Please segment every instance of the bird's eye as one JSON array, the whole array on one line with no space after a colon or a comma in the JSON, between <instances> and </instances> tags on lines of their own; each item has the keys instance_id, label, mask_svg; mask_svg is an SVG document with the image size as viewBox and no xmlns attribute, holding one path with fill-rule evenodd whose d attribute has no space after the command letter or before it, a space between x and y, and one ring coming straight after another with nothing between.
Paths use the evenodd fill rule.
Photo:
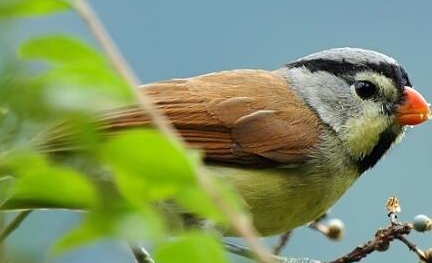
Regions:
<instances>
[{"instance_id":1,"label":"bird's eye","mask_svg":"<svg viewBox=\"0 0 432 263\"><path fill-rule=\"evenodd\" d=\"M366 81L358 81L354 83L354 85L356 93L360 98L365 100L374 97L378 90L376 86L372 82Z\"/></svg>"}]
</instances>

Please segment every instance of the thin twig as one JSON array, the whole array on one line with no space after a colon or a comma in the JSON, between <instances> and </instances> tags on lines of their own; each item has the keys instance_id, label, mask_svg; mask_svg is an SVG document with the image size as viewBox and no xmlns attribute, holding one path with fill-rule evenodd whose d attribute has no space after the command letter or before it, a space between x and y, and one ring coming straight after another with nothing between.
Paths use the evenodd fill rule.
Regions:
<instances>
[{"instance_id":1,"label":"thin twig","mask_svg":"<svg viewBox=\"0 0 432 263\"><path fill-rule=\"evenodd\" d=\"M165 116L158 111L153 105L151 99L144 94L140 92L137 88L141 83L120 52L111 38L97 15L93 10L86 0L74 0L72 2L76 10L86 23L97 41L106 54L110 62L113 67L123 79L130 88L131 91L135 96L139 103L137 106L141 108L144 112L148 113L151 121L159 131L160 130L170 141L171 139L177 147L181 139L177 136L175 136L175 130Z\"/></svg>"},{"instance_id":2,"label":"thin twig","mask_svg":"<svg viewBox=\"0 0 432 263\"><path fill-rule=\"evenodd\" d=\"M427 259L424 252L418 248L415 244L411 242L404 236L398 236L396 238L406 244L410 250L415 252L417 255L422 261L430 263L431 261Z\"/></svg>"},{"instance_id":3,"label":"thin twig","mask_svg":"<svg viewBox=\"0 0 432 263\"><path fill-rule=\"evenodd\" d=\"M316 221L314 221L308 225L309 228L317 231L328 237L328 233L329 231L328 227L320 222Z\"/></svg>"},{"instance_id":4,"label":"thin twig","mask_svg":"<svg viewBox=\"0 0 432 263\"><path fill-rule=\"evenodd\" d=\"M223 242L223 244L226 250L233 254L241 256L246 258L253 259L253 257L250 250L247 248L243 246L228 242Z\"/></svg>"},{"instance_id":5,"label":"thin twig","mask_svg":"<svg viewBox=\"0 0 432 263\"><path fill-rule=\"evenodd\" d=\"M226 250L232 253L246 258L253 259L254 259L251 250L243 246L236 244L228 242L223 242L224 245ZM281 257L276 255L272 255L272 260L276 262L277 263L321 263L318 261L306 258L291 258Z\"/></svg>"},{"instance_id":6,"label":"thin twig","mask_svg":"<svg viewBox=\"0 0 432 263\"><path fill-rule=\"evenodd\" d=\"M15 230L18 228L23 221L32 211L33 210L25 210L23 211L22 211L8 224L6 226L0 234L0 244Z\"/></svg>"},{"instance_id":7,"label":"thin twig","mask_svg":"<svg viewBox=\"0 0 432 263\"><path fill-rule=\"evenodd\" d=\"M424 252L413 243L408 240L405 236L410 234L410 233L413 228L412 224L408 223L399 223L397 224L393 224L386 228L377 231L373 240L369 241L364 244L357 247L347 254L337 259L326 263L348 263L361 261L364 258L375 251L384 251L388 249L392 241L399 240L403 242L412 251L414 251L422 262L432 263L432 260L427 258ZM248 258L252 258L251 253L249 249L239 245L226 242L223 242L227 250L232 253L241 256ZM279 263L288 263L286 262L295 263L318 263L320 262L304 258L288 258L272 255L272 258Z\"/></svg>"},{"instance_id":8,"label":"thin twig","mask_svg":"<svg viewBox=\"0 0 432 263\"><path fill-rule=\"evenodd\" d=\"M344 256L327 263L346 263L357 262L371 253L375 251L379 251L388 246L390 242L401 237L410 233L412 228L410 224L404 223L406 224L392 225L385 229L381 229L376 232L374 240L369 241L362 245L357 247L352 251Z\"/></svg>"},{"instance_id":9,"label":"thin twig","mask_svg":"<svg viewBox=\"0 0 432 263\"><path fill-rule=\"evenodd\" d=\"M328 237L328 234L329 230L327 226L322 223L322 221L328 217L330 213L330 210L327 211L327 212L322 215L318 218L307 225L309 228L319 232Z\"/></svg>"},{"instance_id":10,"label":"thin twig","mask_svg":"<svg viewBox=\"0 0 432 263\"><path fill-rule=\"evenodd\" d=\"M155 263L155 262L150 255L145 249L145 248L140 245L129 244L130 247L134 255L135 259L137 263Z\"/></svg>"},{"instance_id":11,"label":"thin twig","mask_svg":"<svg viewBox=\"0 0 432 263\"><path fill-rule=\"evenodd\" d=\"M109 36L103 25L96 14L86 0L73 0L73 4L77 12L84 20L107 55L114 68L126 82L137 99L142 110L148 114L156 128L157 128L172 142L175 147L182 147L183 143L180 137L176 134L175 130L165 116L158 111L153 105L151 99L137 89L139 83L138 79ZM258 235L252 225L251 221L245 216L238 213L230 206L224 202L220 202L220 195L212 180L201 167L194 167L196 172L197 178L202 188L206 191L223 214L227 216L233 228L238 234L244 238L246 243L252 250L256 259L262 262L272 262L270 255L257 239Z\"/></svg>"},{"instance_id":12,"label":"thin twig","mask_svg":"<svg viewBox=\"0 0 432 263\"><path fill-rule=\"evenodd\" d=\"M273 254L275 255L279 255L283 249L287 244L292 234L292 231L289 231L281 235L280 236L277 243L276 244L273 248Z\"/></svg>"}]
</instances>

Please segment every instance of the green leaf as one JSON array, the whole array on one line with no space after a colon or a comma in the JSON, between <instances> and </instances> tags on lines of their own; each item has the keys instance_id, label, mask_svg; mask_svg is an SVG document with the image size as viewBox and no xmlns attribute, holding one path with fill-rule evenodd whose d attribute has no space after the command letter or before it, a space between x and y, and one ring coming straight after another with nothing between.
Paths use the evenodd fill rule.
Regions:
<instances>
[{"instance_id":1,"label":"green leaf","mask_svg":"<svg viewBox=\"0 0 432 263\"><path fill-rule=\"evenodd\" d=\"M165 236L165 229L163 221L153 208L149 206L143 206L136 208L120 203L112 204L108 205L92 211L86 215L85 221L76 228L64 236L53 246L52 253L56 255L89 243L106 238L119 238L130 242L146 240L158 240Z\"/></svg>"},{"instance_id":2,"label":"green leaf","mask_svg":"<svg viewBox=\"0 0 432 263\"><path fill-rule=\"evenodd\" d=\"M111 89L117 87L117 89L122 88L122 90L127 90L127 86L121 78L119 78L117 74L109 68L104 66L98 65L91 65L86 64L82 65L77 64L73 64L54 68L48 71L44 74L40 76L44 80L48 82L60 82L69 83L82 86L102 86L107 87Z\"/></svg>"},{"instance_id":3,"label":"green leaf","mask_svg":"<svg viewBox=\"0 0 432 263\"><path fill-rule=\"evenodd\" d=\"M60 0L0 0L0 17L11 17L30 16L34 16L45 15L56 12L63 11L67 10L71 8L70 4L66 1Z\"/></svg>"},{"instance_id":4,"label":"green leaf","mask_svg":"<svg viewBox=\"0 0 432 263\"><path fill-rule=\"evenodd\" d=\"M12 190L12 196L0 207L4 209L29 208L76 208L81 209L95 206L98 202L98 196L93 186L86 177L75 171L69 168L65 167L56 166L38 155L31 155L26 154L9 157L2 166L4 170L8 171L15 176L15 181Z\"/></svg>"},{"instance_id":5,"label":"green leaf","mask_svg":"<svg viewBox=\"0 0 432 263\"><path fill-rule=\"evenodd\" d=\"M224 224L228 223L228 219L220 211L215 205L213 200L209 196L201 187L200 185L195 184L190 186L175 197L176 201L187 210L196 214L213 220L219 223ZM225 182L221 177L214 173L216 169L213 166L213 169L208 169L204 176L212 176L212 182L219 195L218 198L223 202L230 206L236 213L244 214L249 217L245 208L247 205L242 198L233 187Z\"/></svg>"},{"instance_id":6,"label":"green leaf","mask_svg":"<svg viewBox=\"0 0 432 263\"><path fill-rule=\"evenodd\" d=\"M55 243L51 249L50 254L53 256L57 256L68 251L101 239L104 237L103 232L95 228L92 224L84 222L80 224L77 228L71 231L60 238L60 240Z\"/></svg>"},{"instance_id":7,"label":"green leaf","mask_svg":"<svg viewBox=\"0 0 432 263\"><path fill-rule=\"evenodd\" d=\"M45 89L43 83L37 82L28 74L26 72L17 71L9 73L11 77L4 77L0 82L0 103L4 108L6 114L3 117L1 126L3 126L5 122L9 122L15 119L15 125L9 126L12 127L17 128L17 124L24 120L24 115L26 120L26 121L35 118L45 122L48 118L47 116L54 112L48 110L46 106L43 102L43 93ZM4 126L0 128L1 132L5 132ZM15 136L16 132L10 134ZM2 140L5 136L1 136Z\"/></svg>"},{"instance_id":8,"label":"green leaf","mask_svg":"<svg viewBox=\"0 0 432 263\"><path fill-rule=\"evenodd\" d=\"M227 223L227 219L223 216L215 205L209 197L207 193L206 193L197 185L192 185L181 192L176 195L175 199L178 204L185 208L186 211L208 218L220 223Z\"/></svg>"},{"instance_id":9,"label":"green leaf","mask_svg":"<svg viewBox=\"0 0 432 263\"><path fill-rule=\"evenodd\" d=\"M0 208L12 195L12 191L14 180L15 179L11 176L2 176L4 177L0 177Z\"/></svg>"},{"instance_id":10,"label":"green leaf","mask_svg":"<svg viewBox=\"0 0 432 263\"><path fill-rule=\"evenodd\" d=\"M79 111L100 110L133 102L133 96L128 86L111 67L100 53L79 40L68 36L56 35L49 35L41 37L33 38L22 45L19 52L21 57L27 59L40 59L54 63L54 67L46 72L35 78L35 82L41 83L44 87L44 93L47 105L54 107L54 109Z\"/></svg>"},{"instance_id":11,"label":"green leaf","mask_svg":"<svg viewBox=\"0 0 432 263\"><path fill-rule=\"evenodd\" d=\"M104 160L112 167L116 183L122 195L130 201L139 204L144 200L156 200L171 197L182 190L186 187L194 182L195 178L191 162L185 150L174 146L158 132L154 130L148 129L146 130L135 130L127 132L108 142L101 152Z\"/></svg>"},{"instance_id":12,"label":"green leaf","mask_svg":"<svg viewBox=\"0 0 432 263\"><path fill-rule=\"evenodd\" d=\"M79 64L84 65L95 64L100 65L106 62L99 52L92 48L87 44L79 40L79 39L64 35L45 35L32 38L20 46L19 53L20 57L24 59L40 59L55 63L66 64Z\"/></svg>"},{"instance_id":13,"label":"green leaf","mask_svg":"<svg viewBox=\"0 0 432 263\"><path fill-rule=\"evenodd\" d=\"M81 65L76 64L59 67L55 67L39 77L45 84L45 94L46 102L58 109L86 110L105 110L119 105L130 104L133 102L133 96L129 89L122 79L109 68L104 66L90 65Z\"/></svg>"},{"instance_id":14,"label":"green leaf","mask_svg":"<svg viewBox=\"0 0 432 263\"><path fill-rule=\"evenodd\" d=\"M220 244L215 238L207 234L192 233L172 239L172 241L161 245L157 248L154 254L155 261L159 263L181 263L185 262L190 263L224 263L228 262L226 257Z\"/></svg>"},{"instance_id":15,"label":"green leaf","mask_svg":"<svg viewBox=\"0 0 432 263\"><path fill-rule=\"evenodd\" d=\"M217 177L215 173L210 172L206 175L213 176L214 178L213 182L219 194L219 199L226 203L227 204L236 212L242 214L247 214L247 211L243 208L247 207L247 204L232 185L226 183L221 177Z\"/></svg>"}]
</instances>

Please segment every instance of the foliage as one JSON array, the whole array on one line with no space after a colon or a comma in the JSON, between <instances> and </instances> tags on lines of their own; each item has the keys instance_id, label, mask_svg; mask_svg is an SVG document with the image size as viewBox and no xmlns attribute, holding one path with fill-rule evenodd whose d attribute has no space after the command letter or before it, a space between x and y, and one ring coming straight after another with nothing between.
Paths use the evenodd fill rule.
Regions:
<instances>
[{"instance_id":1,"label":"foliage","mask_svg":"<svg viewBox=\"0 0 432 263\"><path fill-rule=\"evenodd\" d=\"M19 59L4 59L0 74L0 209L57 208L86 210L82 223L56 243L52 252L58 254L81 245L108 237L129 241L144 241L155 246L157 260L161 262L227 262L216 236L186 229L180 224L181 211L192 211L202 218L208 218L219 223L227 222L205 193L199 186L194 168L200 163L199 153L180 148L155 130L148 127L125 132L111 139L103 137L94 125L94 121L101 112L117 106L133 104L134 98L125 82L116 73L102 53L76 37L68 35L51 34L34 37L21 44L17 52ZM0 4L0 18L6 19L27 16L38 16L71 9L68 2L57 0L2 0ZM218 183L223 199L232 204L241 207L227 186ZM72 145L86 146L76 151L53 155L52 151L75 149ZM174 239L167 238L176 235Z\"/></svg>"},{"instance_id":2,"label":"foliage","mask_svg":"<svg viewBox=\"0 0 432 263\"><path fill-rule=\"evenodd\" d=\"M0 0L0 17L7 17L11 18L23 16L30 16L50 14L51 13L66 10L70 7L69 3L65 1L59 0L36 0L38 1L30 0Z\"/></svg>"},{"instance_id":3,"label":"foliage","mask_svg":"<svg viewBox=\"0 0 432 263\"><path fill-rule=\"evenodd\" d=\"M179 258L187 258L189 263L197 263L208 262L210 258L212 262L217 263L222 263L226 261L219 245L211 236L200 234L195 233L186 235L174 240L159 247L155 254L156 262L167 263L177 263ZM201 249L206 246L205 250Z\"/></svg>"}]
</instances>

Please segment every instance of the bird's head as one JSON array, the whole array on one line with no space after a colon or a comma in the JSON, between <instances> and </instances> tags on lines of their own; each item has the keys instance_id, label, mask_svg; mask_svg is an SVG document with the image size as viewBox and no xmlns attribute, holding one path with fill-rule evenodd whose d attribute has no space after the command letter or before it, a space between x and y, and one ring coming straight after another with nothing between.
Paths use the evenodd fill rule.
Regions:
<instances>
[{"instance_id":1,"label":"bird's head","mask_svg":"<svg viewBox=\"0 0 432 263\"><path fill-rule=\"evenodd\" d=\"M360 173L375 165L393 143L401 138L407 125L417 125L429 119L431 114L429 107L424 98L413 88L406 72L398 62L392 58L374 51L355 48L339 48L322 51L305 57L285 65L285 75L293 88L320 117L323 123L335 132L341 142L345 145L350 156L358 165Z\"/></svg>"}]
</instances>

